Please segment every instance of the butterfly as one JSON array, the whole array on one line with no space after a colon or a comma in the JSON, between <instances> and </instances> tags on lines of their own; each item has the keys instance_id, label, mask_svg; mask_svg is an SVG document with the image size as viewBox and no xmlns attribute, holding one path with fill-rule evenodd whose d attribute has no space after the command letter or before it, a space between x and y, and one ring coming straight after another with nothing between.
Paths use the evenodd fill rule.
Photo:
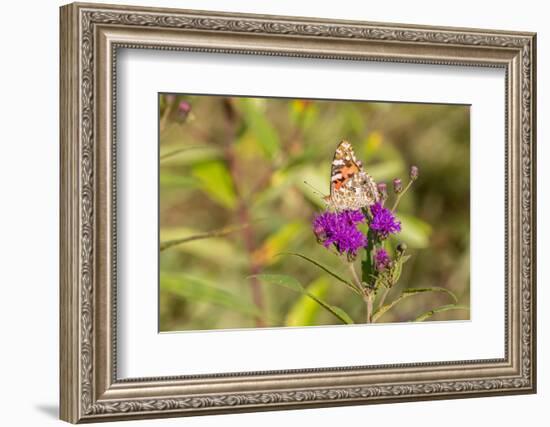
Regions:
<instances>
[{"instance_id":1,"label":"butterfly","mask_svg":"<svg viewBox=\"0 0 550 427\"><path fill-rule=\"evenodd\" d=\"M376 183L363 169L362 163L355 156L352 145L347 141L343 140L338 145L335 152L331 167L330 186L330 194L324 197L324 200L330 209L337 211L350 210L357 210L372 205L378 201L380 197L378 192Z\"/></svg>"}]
</instances>

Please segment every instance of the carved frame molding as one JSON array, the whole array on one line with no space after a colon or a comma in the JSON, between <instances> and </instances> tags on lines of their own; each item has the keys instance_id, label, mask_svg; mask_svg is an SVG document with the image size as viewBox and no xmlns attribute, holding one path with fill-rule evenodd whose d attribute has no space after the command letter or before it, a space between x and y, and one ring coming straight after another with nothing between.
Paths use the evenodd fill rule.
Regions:
<instances>
[{"instance_id":1,"label":"carved frame molding","mask_svg":"<svg viewBox=\"0 0 550 427\"><path fill-rule=\"evenodd\" d=\"M536 388L535 293L536 244L535 121L535 33L526 33L344 21L88 4L73 4L61 7L61 83L60 87L61 183L61 222L60 345L61 419L77 422L203 414L463 397L499 394L534 393ZM116 368L116 59L117 48L160 49L258 55L275 55L329 59L501 67L506 69L506 231L506 338L504 359L300 370L162 378L117 379Z\"/></svg>"}]
</instances>

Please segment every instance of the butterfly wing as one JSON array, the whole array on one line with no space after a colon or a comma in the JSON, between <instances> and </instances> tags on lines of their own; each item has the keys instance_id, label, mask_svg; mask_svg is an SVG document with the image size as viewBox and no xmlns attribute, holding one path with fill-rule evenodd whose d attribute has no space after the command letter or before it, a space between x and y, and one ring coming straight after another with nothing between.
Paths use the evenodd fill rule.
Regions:
<instances>
[{"instance_id":1,"label":"butterfly wing","mask_svg":"<svg viewBox=\"0 0 550 427\"><path fill-rule=\"evenodd\" d=\"M361 162L356 159L352 145L346 140L340 142L335 152L331 167L330 190L330 194L326 200L329 206L335 210L355 210L375 203L378 199L378 192L374 181L363 169Z\"/></svg>"},{"instance_id":2,"label":"butterfly wing","mask_svg":"<svg viewBox=\"0 0 550 427\"><path fill-rule=\"evenodd\" d=\"M352 147L349 142L344 140L340 142L335 152L331 166L331 186L330 184L331 195L336 191L338 191L346 187L346 183L356 174L360 171L360 164L356 158Z\"/></svg>"}]
</instances>

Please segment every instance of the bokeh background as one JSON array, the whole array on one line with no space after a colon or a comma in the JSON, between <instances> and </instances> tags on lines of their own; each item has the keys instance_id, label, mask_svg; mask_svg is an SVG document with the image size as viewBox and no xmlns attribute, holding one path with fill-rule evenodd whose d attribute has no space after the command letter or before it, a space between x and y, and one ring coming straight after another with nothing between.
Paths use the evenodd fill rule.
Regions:
<instances>
[{"instance_id":1,"label":"bokeh background","mask_svg":"<svg viewBox=\"0 0 550 427\"><path fill-rule=\"evenodd\" d=\"M419 166L420 177L401 201L397 214L403 225L398 239L407 243L412 258L404 267L399 284L387 297L389 302L405 287L444 287L458 295L459 304L469 306L470 294L470 190L469 106L447 105L283 99L161 94L159 98L160 283L160 331L339 324L337 319L309 299L285 288L259 282L249 276L260 273L276 273L294 276L311 292L359 319L364 303L341 284L302 259L277 255L283 252L301 252L344 274L345 270L337 258L317 243L311 231L311 221L315 213L325 209L322 200L304 181L327 195L329 191L330 163L338 142L343 139L350 141L368 173L378 182L387 182L390 189L393 178L400 177L406 184L410 165ZM384 315L378 322L410 321L420 314L448 302L448 296L438 293L425 293L405 299ZM467 309L437 313L430 320L465 320L471 317Z\"/></svg>"}]
</instances>

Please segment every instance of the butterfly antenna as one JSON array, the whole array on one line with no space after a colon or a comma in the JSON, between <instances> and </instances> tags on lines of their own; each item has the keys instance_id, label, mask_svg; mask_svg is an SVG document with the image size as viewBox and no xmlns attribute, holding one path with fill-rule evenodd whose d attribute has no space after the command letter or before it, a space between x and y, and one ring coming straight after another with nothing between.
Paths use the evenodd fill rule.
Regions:
<instances>
[{"instance_id":1,"label":"butterfly antenna","mask_svg":"<svg viewBox=\"0 0 550 427\"><path fill-rule=\"evenodd\" d=\"M306 181L304 181L304 185L305 184L313 190L313 192L321 197L325 197L325 195L320 191L312 185Z\"/></svg>"}]
</instances>

